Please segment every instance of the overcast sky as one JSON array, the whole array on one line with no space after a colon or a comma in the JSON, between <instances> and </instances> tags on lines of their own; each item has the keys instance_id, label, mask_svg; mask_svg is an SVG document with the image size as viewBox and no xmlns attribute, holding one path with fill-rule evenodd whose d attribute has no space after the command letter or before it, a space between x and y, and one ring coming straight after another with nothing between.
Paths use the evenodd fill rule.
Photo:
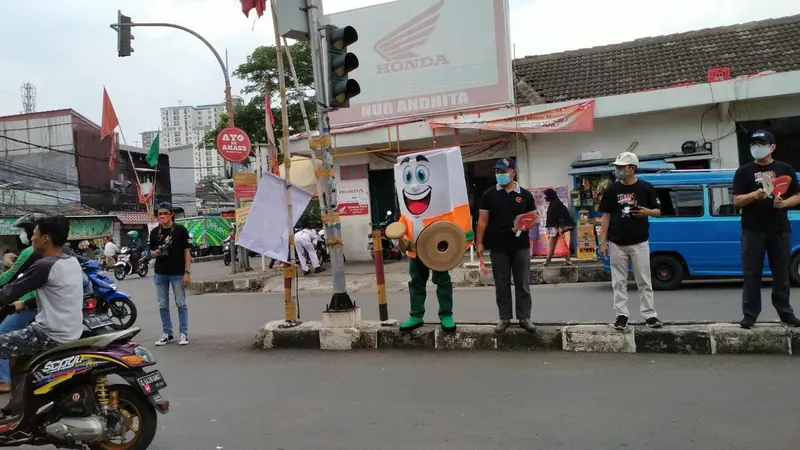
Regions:
<instances>
[{"instance_id":1,"label":"overcast sky","mask_svg":"<svg viewBox=\"0 0 800 450\"><path fill-rule=\"evenodd\" d=\"M27 80L37 87L37 111L72 108L96 122L100 123L102 88L106 86L117 111L123 132L130 145L140 140L139 132L159 127L159 107L223 102L224 88L220 69L208 50L196 38L177 30L153 28L135 28L134 56L118 59L116 52L116 34L107 26L115 21L118 8L138 22L173 22L192 28L204 36L221 51L227 49L231 69L236 68L257 45L273 44L271 21L266 15L259 20L243 17L238 0L47 0L25 1L3 0L0 15L0 116L20 113L21 109L20 85ZM667 2L644 0L511 0L511 37L518 57L610 44L645 37L791 15L800 13L800 2L789 0L671 0ZM384 2L380 0L324 0L325 13L331 13ZM238 92L244 84L234 78L234 92ZM466 42L467 35L457 38Z\"/></svg>"}]
</instances>

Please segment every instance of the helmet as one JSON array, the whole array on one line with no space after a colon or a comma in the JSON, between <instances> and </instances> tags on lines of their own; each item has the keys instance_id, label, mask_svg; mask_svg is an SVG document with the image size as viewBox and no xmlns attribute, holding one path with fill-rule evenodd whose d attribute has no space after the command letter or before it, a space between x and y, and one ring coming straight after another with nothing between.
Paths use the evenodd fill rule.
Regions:
<instances>
[{"instance_id":1,"label":"helmet","mask_svg":"<svg viewBox=\"0 0 800 450\"><path fill-rule=\"evenodd\" d=\"M21 228L20 239L24 245L30 245L32 238L34 229L35 229L39 221L45 218L46 214L36 213L31 213L16 220L12 225L14 227Z\"/></svg>"},{"instance_id":2,"label":"helmet","mask_svg":"<svg viewBox=\"0 0 800 450\"><path fill-rule=\"evenodd\" d=\"M134 239L138 238L139 234L138 231L130 231L126 234L129 236Z\"/></svg>"}]
</instances>

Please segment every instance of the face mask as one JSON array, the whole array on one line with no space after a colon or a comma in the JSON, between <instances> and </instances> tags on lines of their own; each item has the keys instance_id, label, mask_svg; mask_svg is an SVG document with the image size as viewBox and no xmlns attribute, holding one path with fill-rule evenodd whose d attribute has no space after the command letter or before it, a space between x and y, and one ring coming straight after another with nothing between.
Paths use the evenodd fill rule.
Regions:
<instances>
[{"instance_id":1,"label":"face mask","mask_svg":"<svg viewBox=\"0 0 800 450\"><path fill-rule=\"evenodd\" d=\"M19 233L19 238L22 244L26 246L30 245L30 242L28 238L26 230Z\"/></svg>"},{"instance_id":2,"label":"face mask","mask_svg":"<svg viewBox=\"0 0 800 450\"><path fill-rule=\"evenodd\" d=\"M496 174L496 179L497 183L501 186L506 186L511 183L511 178L509 174L502 173L500 174Z\"/></svg>"},{"instance_id":3,"label":"face mask","mask_svg":"<svg viewBox=\"0 0 800 450\"><path fill-rule=\"evenodd\" d=\"M763 159L769 155L771 151L771 146L767 145L766 146L762 145L752 145L750 148L751 154L755 160L759 160Z\"/></svg>"},{"instance_id":4,"label":"face mask","mask_svg":"<svg viewBox=\"0 0 800 450\"><path fill-rule=\"evenodd\" d=\"M158 222L161 224L167 224L170 222L171 218L172 217L166 216L159 216L158 218Z\"/></svg>"},{"instance_id":5,"label":"face mask","mask_svg":"<svg viewBox=\"0 0 800 450\"><path fill-rule=\"evenodd\" d=\"M617 179L624 179L628 177L629 176L629 172L625 169L616 169L615 171L615 175Z\"/></svg>"}]
</instances>

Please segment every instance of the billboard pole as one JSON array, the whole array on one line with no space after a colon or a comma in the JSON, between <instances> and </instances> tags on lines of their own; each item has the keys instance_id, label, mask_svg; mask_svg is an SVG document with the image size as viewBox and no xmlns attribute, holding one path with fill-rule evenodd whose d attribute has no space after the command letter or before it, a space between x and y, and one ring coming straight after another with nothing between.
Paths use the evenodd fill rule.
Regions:
<instances>
[{"instance_id":1,"label":"billboard pole","mask_svg":"<svg viewBox=\"0 0 800 450\"><path fill-rule=\"evenodd\" d=\"M323 221L326 232L327 245L331 252L331 258L333 285L333 295L325 312L351 312L357 308L347 292L347 284L344 267L344 260L341 225L337 209L337 198L335 173L333 165L328 107L330 103L330 95L326 76L327 59L325 48L322 44L325 37L322 32L324 28L322 23L323 13L321 0L307 0L307 15L309 27L309 37L312 54L312 60L317 106L317 115L319 131L319 135L311 147L317 147L322 153L323 170L316 173L325 176L326 211L323 215Z\"/></svg>"}]
</instances>

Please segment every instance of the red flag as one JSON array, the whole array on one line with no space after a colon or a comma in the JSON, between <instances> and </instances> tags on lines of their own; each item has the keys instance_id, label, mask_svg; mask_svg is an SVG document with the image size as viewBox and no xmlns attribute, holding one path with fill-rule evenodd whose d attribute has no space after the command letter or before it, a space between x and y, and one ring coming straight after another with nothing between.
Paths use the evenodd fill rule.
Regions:
<instances>
[{"instance_id":1,"label":"red flag","mask_svg":"<svg viewBox=\"0 0 800 450\"><path fill-rule=\"evenodd\" d=\"M116 158L114 131L119 125L119 122L112 103L106 90L104 87L103 94L102 119L101 128L101 141L105 139L108 136L112 136L112 142L109 160L109 169L113 172Z\"/></svg>"},{"instance_id":2,"label":"red flag","mask_svg":"<svg viewBox=\"0 0 800 450\"><path fill-rule=\"evenodd\" d=\"M242 8L242 11L246 17L249 17L249 13L251 9L256 9L256 13L258 17L261 17L266 9L266 0L240 0Z\"/></svg>"},{"instance_id":3,"label":"red flag","mask_svg":"<svg viewBox=\"0 0 800 450\"><path fill-rule=\"evenodd\" d=\"M267 81L267 86L265 90L265 103L266 117L270 125L275 125L275 120L274 115L271 107L271 103L268 85Z\"/></svg>"}]
</instances>

